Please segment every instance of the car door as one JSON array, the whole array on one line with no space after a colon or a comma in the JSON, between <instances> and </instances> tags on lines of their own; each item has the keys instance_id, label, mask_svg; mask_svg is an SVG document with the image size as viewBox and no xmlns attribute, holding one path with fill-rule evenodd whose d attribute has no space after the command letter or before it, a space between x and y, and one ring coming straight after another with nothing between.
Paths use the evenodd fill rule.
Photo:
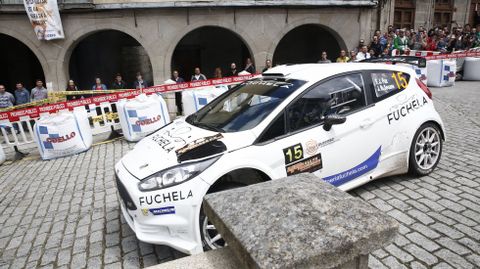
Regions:
<instances>
[{"instance_id":1,"label":"car door","mask_svg":"<svg viewBox=\"0 0 480 269\"><path fill-rule=\"evenodd\" d=\"M372 101L376 104L372 109L372 120L376 126L377 133L376 134L377 139L382 145L382 164L385 174L392 173L403 173L407 171L407 160L412 132L411 128L412 124L413 116L427 101L424 97L409 89L409 83L415 83L409 74L404 72L393 70L371 70L366 73L367 91L371 91Z\"/></svg>"},{"instance_id":2,"label":"car door","mask_svg":"<svg viewBox=\"0 0 480 269\"><path fill-rule=\"evenodd\" d=\"M286 176L304 172L311 172L336 186L346 184L374 169L378 163L382 146L375 142L375 125L371 120L369 98L366 94L363 76L362 72L356 72L337 76L324 80L308 89L291 103L266 129L260 137L256 145L260 153L264 152L269 157L264 159L270 167L274 167L277 175ZM325 130L325 119L330 115L335 115L346 118L345 123L331 126L330 130Z\"/></svg>"}]
</instances>

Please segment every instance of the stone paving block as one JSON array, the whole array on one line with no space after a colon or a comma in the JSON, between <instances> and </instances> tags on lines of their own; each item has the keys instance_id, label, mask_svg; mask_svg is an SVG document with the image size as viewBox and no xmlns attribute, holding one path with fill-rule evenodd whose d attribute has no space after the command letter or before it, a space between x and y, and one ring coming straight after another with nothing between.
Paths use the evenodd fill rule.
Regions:
<instances>
[{"instance_id":1,"label":"stone paving block","mask_svg":"<svg viewBox=\"0 0 480 269\"><path fill-rule=\"evenodd\" d=\"M407 269L407 267L400 262L394 257L393 256L389 256L389 257L383 259L382 261L387 267L388 268L403 269Z\"/></svg>"},{"instance_id":2,"label":"stone paving block","mask_svg":"<svg viewBox=\"0 0 480 269\"><path fill-rule=\"evenodd\" d=\"M388 212L386 213L391 216L400 222L406 225L410 225L414 223L416 221L404 213L396 209L395 209Z\"/></svg>"},{"instance_id":3,"label":"stone paving block","mask_svg":"<svg viewBox=\"0 0 480 269\"><path fill-rule=\"evenodd\" d=\"M403 248L416 258L421 261L430 266L438 262L438 258L433 255L428 251L414 244L410 244L406 246Z\"/></svg>"},{"instance_id":4,"label":"stone paving block","mask_svg":"<svg viewBox=\"0 0 480 269\"><path fill-rule=\"evenodd\" d=\"M435 220L430 217L426 214L418 210L414 209L408 211L408 215L419 221L425 225L428 225L435 222Z\"/></svg>"},{"instance_id":5,"label":"stone paving block","mask_svg":"<svg viewBox=\"0 0 480 269\"><path fill-rule=\"evenodd\" d=\"M89 249L89 257L93 257L95 256L102 255L103 253L104 246L103 246L102 242L96 242L94 243L90 242Z\"/></svg>"},{"instance_id":6,"label":"stone paving block","mask_svg":"<svg viewBox=\"0 0 480 269\"><path fill-rule=\"evenodd\" d=\"M464 246L468 247L470 249L475 253L480 253L480 241L469 239L471 238L463 238L459 240L459 244L460 243ZM480 267L480 262L479 265Z\"/></svg>"},{"instance_id":7,"label":"stone paving block","mask_svg":"<svg viewBox=\"0 0 480 269\"><path fill-rule=\"evenodd\" d=\"M455 268L466 268L471 269L469 268L474 268L473 264L472 264L462 257L458 255L447 249L441 249L434 253L434 254L442 259L451 265Z\"/></svg>"},{"instance_id":8,"label":"stone paving block","mask_svg":"<svg viewBox=\"0 0 480 269\"><path fill-rule=\"evenodd\" d=\"M411 261L415 258L409 254L395 245L393 244L390 245L384 248L387 250L387 251L398 259L403 263L406 263Z\"/></svg>"},{"instance_id":9,"label":"stone paving block","mask_svg":"<svg viewBox=\"0 0 480 269\"><path fill-rule=\"evenodd\" d=\"M117 247L109 247L105 249L104 262L106 264L112 263L120 261L121 257L121 252L120 247L116 246Z\"/></svg>"},{"instance_id":10,"label":"stone paving block","mask_svg":"<svg viewBox=\"0 0 480 269\"><path fill-rule=\"evenodd\" d=\"M449 249L457 254L461 255L465 255L466 254L471 253L471 250L461 245L455 241L449 238L443 237L437 240L438 243L443 246Z\"/></svg>"},{"instance_id":11,"label":"stone paving block","mask_svg":"<svg viewBox=\"0 0 480 269\"><path fill-rule=\"evenodd\" d=\"M62 265L67 265L70 263L71 259L71 250L69 249L64 249L59 252L57 256L57 265L61 266Z\"/></svg>"},{"instance_id":12,"label":"stone paving block","mask_svg":"<svg viewBox=\"0 0 480 269\"><path fill-rule=\"evenodd\" d=\"M411 263L410 266L411 269L427 269L427 267L419 262L415 261Z\"/></svg>"},{"instance_id":13,"label":"stone paving block","mask_svg":"<svg viewBox=\"0 0 480 269\"><path fill-rule=\"evenodd\" d=\"M87 264L87 268L90 269L97 269L102 267L102 258L97 256L98 257L93 257L88 259Z\"/></svg>"},{"instance_id":14,"label":"stone paving block","mask_svg":"<svg viewBox=\"0 0 480 269\"><path fill-rule=\"evenodd\" d=\"M454 269L454 268L447 264L448 263L442 262L432 267L432 269Z\"/></svg>"},{"instance_id":15,"label":"stone paving block","mask_svg":"<svg viewBox=\"0 0 480 269\"><path fill-rule=\"evenodd\" d=\"M453 239L458 239L464 236L464 234L455 229L451 228L448 226L442 223L435 223L431 225L432 228L441 233Z\"/></svg>"}]
</instances>

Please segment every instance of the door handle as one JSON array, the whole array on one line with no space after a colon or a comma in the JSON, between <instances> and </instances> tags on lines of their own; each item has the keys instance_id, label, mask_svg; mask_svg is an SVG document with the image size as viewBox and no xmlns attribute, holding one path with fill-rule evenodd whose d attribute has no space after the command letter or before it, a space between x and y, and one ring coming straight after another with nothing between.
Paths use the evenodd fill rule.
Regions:
<instances>
[{"instance_id":1,"label":"door handle","mask_svg":"<svg viewBox=\"0 0 480 269\"><path fill-rule=\"evenodd\" d=\"M374 122L371 118L368 118L364 120L360 123L360 127L363 128L367 128L371 126Z\"/></svg>"}]
</instances>

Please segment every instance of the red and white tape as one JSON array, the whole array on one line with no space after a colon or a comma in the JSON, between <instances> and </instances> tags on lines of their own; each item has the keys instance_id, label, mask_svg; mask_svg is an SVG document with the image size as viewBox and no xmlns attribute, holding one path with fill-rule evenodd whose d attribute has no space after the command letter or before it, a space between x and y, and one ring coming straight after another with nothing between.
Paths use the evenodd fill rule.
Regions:
<instances>
[{"instance_id":1,"label":"red and white tape","mask_svg":"<svg viewBox=\"0 0 480 269\"><path fill-rule=\"evenodd\" d=\"M409 50L405 51L404 55L407 56L413 56L422 57L428 60L455 59L469 57L480 57L480 49L475 48L470 50L466 51L455 52L447 54L442 54L441 52L437 51L421 51ZM392 51L392 56L396 56L400 55L400 51L395 49L393 50Z\"/></svg>"},{"instance_id":2,"label":"red and white tape","mask_svg":"<svg viewBox=\"0 0 480 269\"><path fill-rule=\"evenodd\" d=\"M241 75L243 76L228 77L220 79L214 79L176 84L173 84L154 86L147 88L135 90L128 90L116 93L97 96L76 100L61 102L34 107L14 110L5 112L0 112L0 120L8 120L11 122L18 121L22 117L28 116L31 118L39 117L40 114L45 113L55 113L61 110L73 110L73 108L92 104L99 104L105 102L115 102L121 99L131 99L143 93L147 94L175 92L205 87L242 82L256 76L254 75Z\"/></svg>"}]
</instances>

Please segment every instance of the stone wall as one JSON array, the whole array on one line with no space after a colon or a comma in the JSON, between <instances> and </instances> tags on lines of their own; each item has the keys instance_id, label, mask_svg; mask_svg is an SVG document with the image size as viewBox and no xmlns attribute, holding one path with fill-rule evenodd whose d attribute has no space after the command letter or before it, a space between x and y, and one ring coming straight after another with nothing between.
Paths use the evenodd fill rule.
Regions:
<instances>
[{"instance_id":1,"label":"stone wall","mask_svg":"<svg viewBox=\"0 0 480 269\"><path fill-rule=\"evenodd\" d=\"M305 24L318 24L322 25L336 36L342 48L349 49L356 45L360 38L367 38L372 33L372 17L375 13L374 9L368 8L333 8L291 9L287 10L283 8L248 8L235 10L231 8L199 9L176 9L114 10L98 12L68 13L61 13L66 39L62 40L50 41L37 41L26 14L3 14L0 18L0 33L14 37L29 47L39 59L45 74L46 81L51 83L54 90L62 89L69 78L68 70L71 54L76 45L85 37L101 30L118 30L131 36L143 46L151 61L154 83L158 84L169 78L172 54L177 44L186 34L195 29L204 26L218 26L228 29L239 36L246 44L260 69L266 58L271 58L277 45L283 36L291 30Z\"/></svg>"}]
</instances>

